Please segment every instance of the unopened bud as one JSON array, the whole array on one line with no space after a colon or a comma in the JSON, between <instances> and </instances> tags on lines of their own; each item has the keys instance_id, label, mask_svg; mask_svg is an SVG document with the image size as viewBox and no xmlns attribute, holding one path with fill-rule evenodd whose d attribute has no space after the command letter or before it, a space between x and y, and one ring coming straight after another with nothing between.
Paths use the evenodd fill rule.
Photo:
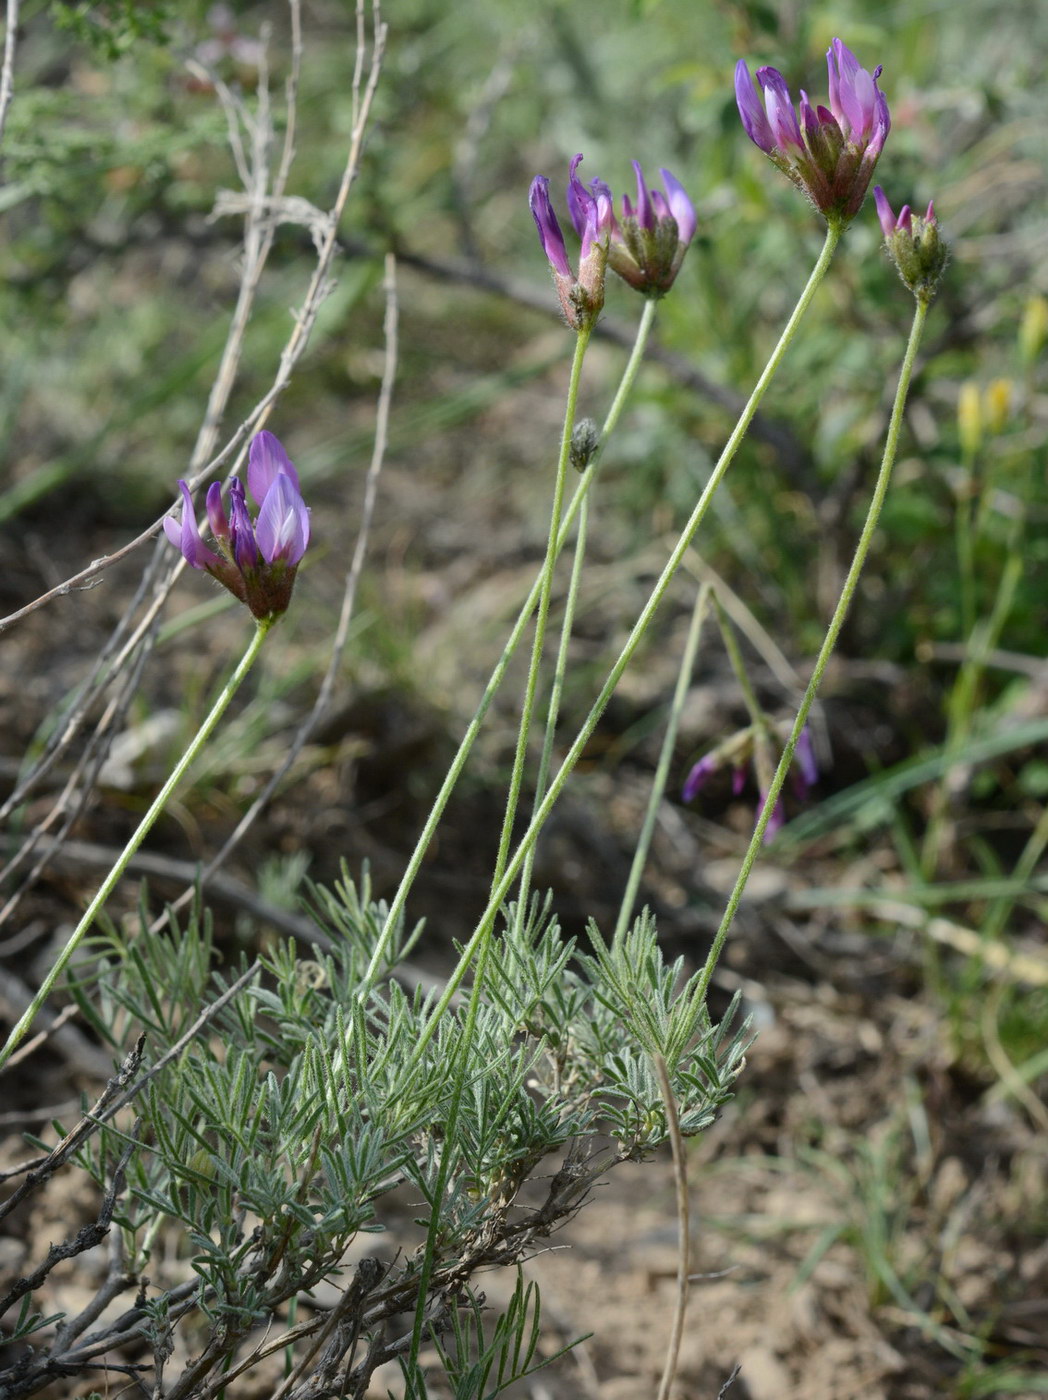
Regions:
<instances>
[{"instance_id":1,"label":"unopened bud","mask_svg":"<svg viewBox=\"0 0 1048 1400\"><path fill-rule=\"evenodd\" d=\"M594 457L600 444L600 436L597 424L591 419L587 418L579 421L573 429L570 447L570 463L580 473L584 472Z\"/></svg>"},{"instance_id":2,"label":"unopened bud","mask_svg":"<svg viewBox=\"0 0 1048 1400\"><path fill-rule=\"evenodd\" d=\"M887 249L903 281L921 303L929 303L935 295L949 259L949 247L941 237L932 201L923 216L913 214L908 204L895 216L881 187L875 187L874 195Z\"/></svg>"}]
</instances>

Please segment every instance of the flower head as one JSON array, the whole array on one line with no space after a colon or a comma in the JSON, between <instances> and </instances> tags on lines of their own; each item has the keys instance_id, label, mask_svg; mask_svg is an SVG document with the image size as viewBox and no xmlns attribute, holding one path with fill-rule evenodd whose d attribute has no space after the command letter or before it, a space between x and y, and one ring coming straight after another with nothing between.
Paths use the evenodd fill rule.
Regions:
<instances>
[{"instance_id":1,"label":"flower head","mask_svg":"<svg viewBox=\"0 0 1048 1400\"><path fill-rule=\"evenodd\" d=\"M623 196L621 219L617 221L612 214L609 263L613 270L631 286L650 298L662 298L672 286L697 226L696 211L684 188L667 169L659 169L666 192L657 188L649 191L639 162L632 161L637 183L636 205L632 203L628 195Z\"/></svg>"},{"instance_id":2,"label":"flower head","mask_svg":"<svg viewBox=\"0 0 1048 1400\"><path fill-rule=\"evenodd\" d=\"M595 324L604 303L605 274L608 257L608 240L613 219L610 193L600 181L594 180L588 191L575 174L583 156L575 155L569 167L568 205L572 220L581 241L579 268L577 276L572 270L562 232L550 199L548 178L538 175L531 184L529 201L543 250L550 264L561 305L568 323L576 330L589 330Z\"/></svg>"},{"instance_id":3,"label":"flower head","mask_svg":"<svg viewBox=\"0 0 1048 1400\"><path fill-rule=\"evenodd\" d=\"M751 140L804 192L829 223L845 227L861 207L891 124L887 101L876 85L882 69L865 70L841 40L835 37L827 54L829 81L829 107L813 107L803 89L796 110L784 79L775 68L763 67L756 72L765 99L762 107L746 63L740 59L735 72L736 99L743 125Z\"/></svg>"},{"instance_id":4,"label":"flower head","mask_svg":"<svg viewBox=\"0 0 1048 1400\"><path fill-rule=\"evenodd\" d=\"M949 247L941 237L932 201L923 216L913 214L909 205L904 205L896 217L882 188L874 188L874 197L887 249L903 281L919 301L929 302L934 296L949 259Z\"/></svg>"},{"instance_id":5,"label":"flower head","mask_svg":"<svg viewBox=\"0 0 1048 1400\"><path fill-rule=\"evenodd\" d=\"M732 794L737 797L743 791L751 768L755 771L759 793L759 807L763 807L775 763L770 747L770 732L762 725L749 727L731 736L706 754L691 768L683 786L682 800L689 804L717 772L730 768L732 775ZM804 800L818 779L818 770L810 732L805 725L796 743L793 758L792 787L797 800ZM765 827L764 840L769 842L785 822L785 809L780 796ZM788 735L787 729L781 729L780 736L784 742Z\"/></svg>"},{"instance_id":6,"label":"flower head","mask_svg":"<svg viewBox=\"0 0 1048 1400\"><path fill-rule=\"evenodd\" d=\"M163 522L165 533L193 568L206 570L250 609L257 619L271 619L287 610L297 569L310 540L309 512L300 494L298 475L279 440L269 431L257 433L250 444L247 476L249 489L259 507L257 518L252 521L243 484L235 477L230 480L228 518L222 502L221 484L213 483L206 494L206 513L218 552L206 545L199 534L192 499L186 481L178 481L184 507L180 524L168 516Z\"/></svg>"}]
</instances>

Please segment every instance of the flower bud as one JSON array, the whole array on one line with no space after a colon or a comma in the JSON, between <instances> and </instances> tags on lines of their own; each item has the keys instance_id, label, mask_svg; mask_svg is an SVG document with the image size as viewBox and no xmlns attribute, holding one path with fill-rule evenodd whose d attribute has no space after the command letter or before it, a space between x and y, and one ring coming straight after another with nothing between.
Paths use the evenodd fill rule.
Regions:
<instances>
[{"instance_id":1,"label":"flower bud","mask_svg":"<svg viewBox=\"0 0 1048 1400\"><path fill-rule=\"evenodd\" d=\"M586 470L600 446L600 436L597 424L591 418L584 418L574 426L569 451L571 465L580 473Z\"/></svg>"},{"instance_id":2,"label":"flower bud","mask_svg":"<svg viewBox=\"0 0 1048 1400\"><path fill-rule=\"evenodd\" d=\"M593 329L604 304L604 288L612 214L610 198L599 181L593 181L593 191L587 191L575 174L583 156L577 154L571 162L568 192L568 206L582 243L577 276L572 270L563 236L549 196L549 180L543 176L536 176L531 185L529 201L543 250L550 265L559 299L568 324L577 331Z\"/></svg>"},{"instance_id":3,"label":"flower bud","mask_svg":"<svg viewBox=\"0 0 1048 1400\"><path fill-rule=\"evenodd\" d=\"M903 281L919 301L926 303L933 299L949 259L949 246L941 239L932 201L923 217L912 213L909 205L905 205L896 218L882 188L878 186L873 191L887 249Z\"/></svg>"},{"instance_id":4,"label":"flower bud","mask_svg":"<svg viewBox=\"0 0 1048 1400\"><path fill-rule=\"evenodd\" d=\"M991 381L985 390L984 399L984 408L988 431L996 435L1002 433L1011 414L1013 391L1013 385L1010 379L998 378Z\"/></svg>"}]
</instances>

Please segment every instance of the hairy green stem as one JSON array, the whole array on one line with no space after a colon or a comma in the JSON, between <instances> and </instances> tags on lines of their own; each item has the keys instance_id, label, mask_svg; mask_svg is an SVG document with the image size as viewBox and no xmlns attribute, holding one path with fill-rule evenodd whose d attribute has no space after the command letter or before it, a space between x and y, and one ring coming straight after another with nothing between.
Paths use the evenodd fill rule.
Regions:
<instances>
[{"instance_id":1,"label":"hairy green stem","mask_svg":"<svg viewBox=\"0 0 1048 1400\"><path fill-rule=\"evenodd\" d=\"M554 740L568 662L568 655L585 553L588 521L588 502L584 500L580 513L571 572L553 680L548 704L543 745L536 781L535 802L539 802L545 793L551 767ZM535 854L534 845L527 854L521 875L515 923L518 930L523 927L530 888Z\"/></svg>"},{"instance_id":2,"label":"hairy green stem","mask_svg":"<svg viewBox=\"0 0 1048 1400\"><path fill-rule=\"evenodd\" d=\"M579 533L569 595L568 616L559 651L558 675L564 661L585 534L587 494L596 463L589 466L562 521L561 502L574 422L579 373L588 338L580 336L576 345L563 432L549 542L543 569L530 593L431 814L415 854L420 860L452 787L465 762L479 726L538 599L540 608L517 750L514 774L500 848L496 884L508 853L515 805L518 799L526 754L527 730L533 708L553 571L576 514L579 518ZM478 1017L491 939L480 948L464 1023L451 1072L453 1088L444 1127L444 1148L432 1196L433 1204L420 1271L408 1366L416 1365L424 1337L429 1282L436 1264L439 1229L439 1209L455 1167L451 1147L467 1081L469 1057ZM638 370L654 317L654 303L648 302L640 324L634 348L602 429L601 447L617 423ZM399 911L395 899L363 985L369 988L378 955ZM549 719L543 756L548 766L548 751L552 739ZM402 882L400 909L411 885ZM526 902L526 885L519 900L521 910ZM545 776L539 772L540 791Z\"/></svg>"},{"instance_id":3,"label":"hairy green stem","mask_svg":"<svg viewBox=\"0 0 1048 1400\"><path fill-rule=\"evenodd\" d=\"M905 405L913 370L929 307L929 302L918 299L910 334L901 368L880 469L866 517L844 584L798 710L792 729L769 787L739 873L701 974L698 988L701 995L705 995L763 841L766 827L775 808L793 758L797 742L804 727L826 668L834 649L855 593L886 497L897 452Z\"/></svg>"},{"instance_id":4,"label":"hairy green stem","mask_svg":"<svg viewBox=\"0 0 1048 1400\"><path fill-rule=\"evenodd\" d=\"M254 663L274 620L259 620L251 642L234 672L223 688L200 728L179 760L87 908L26 1011L11 1032L0 1054L0 1069L5 1064L23 1037L127 867L193 761L217 725L233 697Z\"/></svg>"},{"instance_id":5,"label":"hairy green stem","mask_svg":"<svg viewBox=\"0 0 1048 1400\"><path fill-rule=\"evenodd\" d=\"M752 725L756 731L768 731L768 722L751 682L733 626L722 605L719 597L715 591L713 597L720 632L730 664L743 696L743 701Z\"/></svg>"},{"instance_id":6,"label":"hairy green stem","mask_svg":"<svg viewBox=\"0 0 1048 1400\"><path fill-rule=\"evenodd\" d=\"M623 674L636 651L714 498L770 383L796 333L797 328L828 268L842 232L839 228L829 227L820 256L796 305L721 454L678 541L588 715L508 864L503 876L465 948L412 1053L416 1057L422 1053L479 949L490 937L496 915L526 857L580 757Z\"/></svg>"},{"instance_id":7,"label":"hairy green stem","mask_svg":"<svg viewBox=\"0 0 1048 1400\"><path fill-rule=\"evenodd\" d=\"M516 621L434 802L392 901L361 986L361 997L366 996L382 968L394 930L403 913L410 892L450 797L465 766L474 743L538 600L541 578L536 578ZM638 374L655 316L656 302L647 300L639 325L633 348L601 430L601 446L605 443L617 425ZM557 542L558 551L562 549L595 477L600 459L599 453L585 471L565 512Z\"/></svg>"},{"instance_id":8,"label":"hairy green stem","mask_svg":"<svg viewBox=\"0 0 1048 1400\"><path fill-rule=\"evenodd\" d=\"M560 449L556 471L549 532L545 557L539 577L539 595L532 649L520 718L517 741L492 884L493 888L498 885L508 857L524 774L532 717L534 711L548 619L554 572L560 551L559 536L582 369L591 334L591 327L578 331L569 379Z\"/></svg>"},{"instance_id":9,"label":"hairy green stem","mask_svg":"<svg viewBox=\"0 0 1048 1400\"><path fill-rule=\"evenodd\" d=\"M739 685L750 720L753 746L753 758L761 793L766 791L771 780L773 769L771 739L771 726L760 704L750 679L734 628L722 605L719 596L714 592L714 599L719 627L732 670Z\"/></svg>"},{"instance_id":10,"label":"hairy green stem","mask_svg":"<svg viewBox=\"0 0 1048 1400\"><path fill-rule=\"evenodd\" d=\"M614 933L614 940L621 939L625 934L632 912L653 836L658 813L666 785L682 712L691 680L696 655L712 591L710 583L703 583L698 590L686 640L659 758L650 793L644 818L621 903Z\"/></svg>"}]
</instances>

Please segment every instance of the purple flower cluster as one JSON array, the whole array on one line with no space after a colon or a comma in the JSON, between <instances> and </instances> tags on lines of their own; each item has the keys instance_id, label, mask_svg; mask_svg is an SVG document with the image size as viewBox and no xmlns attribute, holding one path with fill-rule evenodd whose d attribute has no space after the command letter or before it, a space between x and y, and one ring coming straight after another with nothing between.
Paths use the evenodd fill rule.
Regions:
<instances>
[{"instance_id":1,"label":"purple flower cluster","mask_svg":"<svg viewBox=\"0 0 1048 1400\"><path fill-rule=\"evenodd\" d=\"M662 297L670 290L697 227L696 211L683 187L668 170L660 167L665 193L658 189L648 190L640 164L632 161L637 183L636 206L632 204L628 195L623 195L621 221L617 221L612 213L608 263L616 273L633 288L652 298Z\"/></svg>"},{"instance_id":2,"label":"purple flower cluster","mask_svg":"<svg viewBox=\"0 0 1048 1400\"><path fill-rule=\"evenodd\" d=\"M734 796L740 795L745 785L749 769L755 758L758 775L765 766L770 777L770 763L767 756L763 765L757 752L759 737L753 728L748 728L709 752L691 768L682 791L682 800L689 804L715 773L727 767L732 768L732 791ZM803 801L818 779L818 769L810 733L806 725L800 733L794 750L792 784L795 796ZM784 824L785 814L781 796L765 827L764 840L769 841ZM763 807L766 791L762 784L758 804Z\"/></svg>"},{"instance_id":3,"label":"purple flower cluster","mask_svg":"<svg viewBox=\"0 0 1048 1400\"><path fill-rule=\"evenodd\" d=\"M229 483L229 517L222 504L222 485L213 483L206 495L206 512L218 554L204 543L199 533L189 488L183 479L178 482L183 499L182 523L169 516L163 523L166 535L193 568L206 570L247 606L258 620L270 619L284 612L289 604L296 572L310 540L309 512L301 496L298 475L279 440L269 431L260 431L252 440L249 451L247 477L249 490L259 508L256 520L252 521L242 483L234 476Z\"/></svg>"},{"instance_id":4,"label":"purple flower cluster","mask_svg":"<svg viewBox=\"0 0 1048 1400\"><path fill-rule=\"evenodd\" d=\"M736 98L743 125L751 140L806 194L832 225L846 226L860 209L891 125L887 101L876 85L882 70L866 71L840 39L834 38L827 54L829 78L829 109L821 105L813 108L805 91L800 91L799 116L781 72L764 66L756 74L765 98L762 106L746 63L740 60L735 73Z\"/></svg>"},{"instance_id":5,"label":"purple flower cluster","mask_svg":"<svg viewBox=\"0 0 1048 1400\"><path fill-rule=\"evenodd\" d=\"M631 286L652 299L664 296L671 288L698 224L695 210L682 185L665 168L660 171L665 189L648 189L640 164L633 161L637 182L636 205L624 195L620 220L615 218L613 192L598 178L585 185L576 173L583 156L575 156L570 165L567 201L570 217L582 244L578 275L573 272L560 226L550 200L548 178L539 175L531 184L530 203L544 253L550 263L561 304L570 325L577 330L592 327L603 306L605 271L608 265Z\"/></svg>"}]
</instances>

